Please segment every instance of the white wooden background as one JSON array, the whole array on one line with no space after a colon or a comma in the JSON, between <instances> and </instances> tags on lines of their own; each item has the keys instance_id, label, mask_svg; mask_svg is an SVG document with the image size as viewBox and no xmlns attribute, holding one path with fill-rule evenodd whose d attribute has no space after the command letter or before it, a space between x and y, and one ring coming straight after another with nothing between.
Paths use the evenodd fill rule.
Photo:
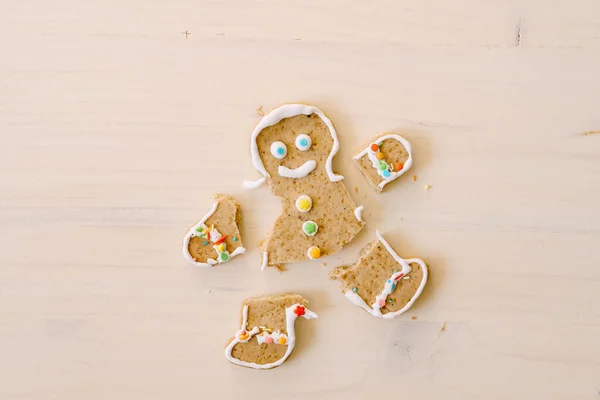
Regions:
<instances>
[{"instance_id":1,"label":"white wooden background","mask_svg":"<svg viewBox=\"0 0 600 400\"><path fill-rule=\"evenodd\" d=\"M589 133L600 129L600 2L596 0L544 1L459 0L337 1L0 0L0 399L347 399L351 398L466 399L600 399L600 134ZM279 201L264 187L249 193L240 188L243 180L259 177L251 168L248 144L260 105L266 110L285 102L306 102L322 108L336 124L342 142L334 167L343 174L357 204L366 204L367 227L339 256L292 266L282 275L272 270L261 273L257 245L278 213ZM425 293L409 313L393 321L378 321L348 303L327 275L332 267L352 260L360 248L373 238L377 226L402 255L421 257L430 264L432 279ZM239 302L248 295L292 289L306 295L321 319L298 322L299 344L285 365L268 373L231 366L223 357L223 344L238 328ZM240 197L244 215L243 235L248 254L211 270L189 267L180 254L180 242L187 229L210 208L212 192L225 192ZM410 177L390 185L382 196L371 191L350 159L357 145L384 130L402 131L413 144L416 161Z\"/></svg>"}]
</instances>

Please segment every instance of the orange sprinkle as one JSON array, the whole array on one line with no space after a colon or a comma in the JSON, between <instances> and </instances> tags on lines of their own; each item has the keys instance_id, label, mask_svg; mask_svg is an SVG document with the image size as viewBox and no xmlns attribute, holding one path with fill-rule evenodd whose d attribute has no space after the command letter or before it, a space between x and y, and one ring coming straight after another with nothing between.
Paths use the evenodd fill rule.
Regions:
<instances>
[{"instance_id":1,"label":"orange sprinkle","mask_svg":"<svg viewBox=\"0 0 600 400\"><path fill-rule=\"evenodd\" d=\"M220 239L215 242L214 241L214 245L217 245L223 242L224 242L227 237L227 235L223 235Z\"/></svg>"}]
</instances>

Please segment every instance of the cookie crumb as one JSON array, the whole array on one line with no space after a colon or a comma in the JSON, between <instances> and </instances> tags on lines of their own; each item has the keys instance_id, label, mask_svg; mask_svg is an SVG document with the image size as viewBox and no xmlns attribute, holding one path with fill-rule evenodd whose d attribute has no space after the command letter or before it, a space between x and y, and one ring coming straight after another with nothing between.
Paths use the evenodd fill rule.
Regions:
<instances>
[{"instance_id":1,"label":"cookie crumb","mask_svg":"<svg viewBox=\"0 0 600 400\"><path fill-rule=\"evenodd\" d=\"M413 175L413 182L416 182L417 180L417 176L415 175Z\"/></svg>"},{"instance_id":2,"label":"cookie crumb","mask_svg":"<svg viewBox=\"0 0 600 400\"><path fill-rule=\"evenodd\" d=\"M439 335L443 334L446 330L447 324L445 320L444 323L439 333Z\"/></svg>"},{"instance_id":3,"label":"cookie crumb","mask_svg":"<svg viewBox=\"0 0 600 400\"><path fill-rule=\"evenodd\" d=\"M324 267L328 265L327 264L326 262L322 262L324 263L320 263L322 264L320 265Z\"/></svg>"},{"instance_id":4,"label":"cookie crumb","mask_svg":"<svg viewBox=\"0 0 600 400\"><path fill-rule=\"evenodd\" d=\"M600 134L600 130L595 130L593 131L588 131L583 133L583 135L587 135Z\"/></svg>"},{"instance_id":5,"label":"cookie crumb","mask_svg":"<svg viewBox=\"0 0 600 400\"><path fill-rule=\"evenodd\" d=\"M431 189L431 185L426 185L425 188L425 190L430 190Z\"/></svg>"},{"instance_id":6,"label":"cookie crumb","mask_svg":"<svg viewBox=\"0 0 600 400\"><path fill-rule=\"evenodd\" d=\"M354 187L355 192L358 192L358 188L359 187L355 186Z\"/></svg>"},{"instance_id":7,"label":"cookie crumb","mask_svg":"<svg viewBox=\"0 0 600 400\"><path fill-rule=\"evenodd\" d=\"M208 289L206 293L209 295L212 295L213 291L212 293L212 290Z\"/></svg>"},{"instance_id":8,"label":"cookie crumb","mask_svg":"<svg viewBox=\"0 0 600 400\"><path fill-rule=\"evenodd\" d=\"M411 316L412 321L413 320L417 320L417 316Z\"/></svg>"},{"instance_id":9,"label":"cookie crumb","mask_svg":"<svg viewBox=\"0 0 600 400\"><path fill-rule=\"evenodd\" d=\"M262 105L256 110L258 116L263 117L265 115Z\"/></svg>"}]
</instances>

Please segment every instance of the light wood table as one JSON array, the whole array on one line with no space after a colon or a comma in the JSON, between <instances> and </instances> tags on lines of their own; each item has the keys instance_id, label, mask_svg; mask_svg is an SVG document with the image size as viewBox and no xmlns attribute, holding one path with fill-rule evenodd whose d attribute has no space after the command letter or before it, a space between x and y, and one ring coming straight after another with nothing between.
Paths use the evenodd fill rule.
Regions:
<instances>
[{"instance_id":1,"label":"light wood table","mask_svg":"<svg viewBox=\"0 0 600 400\"><path fill-rule=\"evenodd\" d=\"M384 399L600 399L600 133L600 79L600 3L596 0L554 1L273 1L148 1L0 0L0 399ZM316 262L290 265L287 272L261 271L257 246L280 211L279 200L264 188L244 192L241 182L260 176L250 167L249 140L260 105L265 111L285 102L303 102L319 106L336 124L342 144L333 168L344 176L356 203L365 205L366 228L343 252ZM402 256L427 260L432 278L423 296L408 313L392 321L377 320L349 303L327 276L333 266L351 262L361 247L374 238L378 227ZM306 294L320 319L298 322L298 348L284 366L266 373L233 366L223 358L223 344L238 328L240 301L247 296L287 290ZM242 201L246 254L219 268L199 269L186 264L180 252L181 241L187 229L209 210L212 192L231 193ZM374 194L350 160L359 143L387 130L402 132L414 145L415 164L409 176L391 184L383 195Z\"/></svg>"}]
</instances>

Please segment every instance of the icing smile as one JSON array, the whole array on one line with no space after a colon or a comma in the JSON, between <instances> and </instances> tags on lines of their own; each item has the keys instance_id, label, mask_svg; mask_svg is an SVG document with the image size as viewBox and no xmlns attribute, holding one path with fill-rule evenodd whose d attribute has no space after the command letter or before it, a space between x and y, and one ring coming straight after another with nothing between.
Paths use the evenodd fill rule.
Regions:
<instances>
[{"instance_id":1,"label":"icing smile","mask_svg":"<svg viewBox=\"0 0 600 400\"><path fill-rule=\"evenodd\" d=\"M290 178L302 178L306 176L312 172L316 168L317 164L315 160L309 160L299 167L294 169L290 169L284 166L278 166L278 172L281 177Z\"/></svg>"}]
</instances>

